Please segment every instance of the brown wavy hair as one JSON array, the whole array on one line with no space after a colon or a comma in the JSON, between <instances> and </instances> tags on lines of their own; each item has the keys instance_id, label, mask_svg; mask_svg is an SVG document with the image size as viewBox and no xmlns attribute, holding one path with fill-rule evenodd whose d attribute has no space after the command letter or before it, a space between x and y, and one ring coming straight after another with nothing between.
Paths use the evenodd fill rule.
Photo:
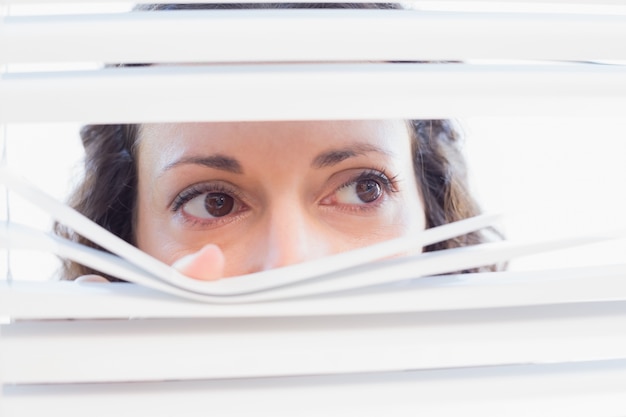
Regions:
<instances>
[{"instance_id":1,"label":"brown wavy hair","mask_svg":"<svg viewBox=\"0 0 626 417\"><path fill-rule=\"evenodd\" d=\"M82 128L80 134L85 151L84 168L84 177L70 197L68 204L98 224L131 244L135 244L135 227L134 223L137 192L136 148L139 124L121 125L88 125ZM408 124L411 134L414 171L425 205L426 227L430 228L471 217L480 214L480 208L469 192L466 163L461 150L461 137L451 120L409 120ZM134 8L141 11L243 8L340 8L401 9L399 5L392 3L297 3L293 4L179 4L139 5ZM424 251L433 251L483 243L491 238L484 232L475 232L426 247ZM121 281L77 263L64 260L60 278L72 280L81 275L92 274L102 275L111 281ZM56 234L97 249L102 248L58 223L54 227ZM460 272L472 272L482 270L496 270L495 265ZM500 236L492 228L491 235Z\"/></svg>"}]
</instances>

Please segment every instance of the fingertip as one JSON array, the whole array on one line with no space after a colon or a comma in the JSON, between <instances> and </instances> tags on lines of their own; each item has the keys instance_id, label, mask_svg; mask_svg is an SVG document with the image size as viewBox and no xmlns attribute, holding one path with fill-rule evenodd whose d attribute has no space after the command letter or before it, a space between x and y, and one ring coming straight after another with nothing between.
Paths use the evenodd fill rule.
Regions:
<instances>
[{"instance_id":1,"label":"fingertip","mask_svg":"<svg viewBox=\"0 0 626 417\"><path fill-rule=\"evenodd\" d=\"M176 261L172 266L183 274L194 279L207 281L216 280L222 278L225 262L224 256L220 248L214 244L207 244L198 251L189 255L187 255Z\"/></svg>"},{"instance_id":2,"label":"fingertip","mask_svg":"<svg viewBox=\"0 0 626 417\"><path fill-rule=\"evenodd\" d=\"M90 274L88 275L84 275L77 277L74 281L74 282L81 283L110 283L107 279L99 275L94 274Z\"/></svg>"}]
</instances>

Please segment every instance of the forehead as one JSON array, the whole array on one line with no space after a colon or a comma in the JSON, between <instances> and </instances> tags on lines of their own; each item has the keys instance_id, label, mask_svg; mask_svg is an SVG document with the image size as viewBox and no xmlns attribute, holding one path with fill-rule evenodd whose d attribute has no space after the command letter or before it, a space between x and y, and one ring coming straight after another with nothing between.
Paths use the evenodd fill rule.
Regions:
<instances>
[{"instance_id":1,"label":"forehead","mask_svg":"<svg viewBox=\"0 0 626 417\"><path fill-rule=\"evenodd\" d=\"M408 139L410 135L406 122L399 120L366 120L362 121L310 121L266 122L168 123L146 124L142 125L139 134L139 142L154 141L161 143L185 141L191 144L197 142L205 146L221 142L223 146L235 142L239 144L252 140L268 142L273 141L280 141L283 146L293 143L310 142L319 142L325 145L340 144L346 142L365 141L376 142L382 145L387 144L391 149L398 144L399 139Z\"/></svg>"},{"instance_id":2,"label":"forehead","mask_svg":"<svg viewBox=\"0 0 626 417\"><path fill-rule=\"evenodd\" d=\"M188 149L193 149L211 152L217 152L225 150L244 150L251 147L275 148L276 151L295 149L302 153L308 150L313 152L330 147L349 145L361 143L371 143L391 153L404 153L410 141L410 134L406 122L399 120L387 120L383 121L318 121L240 122L180 123L158 124L142 124L139 134L139 148L141 153L150 152L171 152L178 153Z\"/></svg>"}]
</instances>

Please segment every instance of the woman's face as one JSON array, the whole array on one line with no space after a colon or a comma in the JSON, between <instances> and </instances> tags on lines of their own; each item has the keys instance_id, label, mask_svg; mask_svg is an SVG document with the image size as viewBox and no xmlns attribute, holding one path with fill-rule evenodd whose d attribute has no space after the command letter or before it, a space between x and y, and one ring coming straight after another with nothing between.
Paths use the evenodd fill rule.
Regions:
<instances>
[{"instance_id":1,"label":"woman's face","mask_svg":"<svg viewBox=\"0 0 626 417\"><path fill-rule=\"evenodd\" d=\"M224 275L231 276L271 269L353 249L396 237L415 234L425 228L424 210L414 175L409 131L404 121L326 121L322 122L266 122L151 124L143 125L139 134L138 161L138 196L136 218L136 243L140 249L169 264L212 243L220 248L226 260Z\"/></svg>"}]
</instances>

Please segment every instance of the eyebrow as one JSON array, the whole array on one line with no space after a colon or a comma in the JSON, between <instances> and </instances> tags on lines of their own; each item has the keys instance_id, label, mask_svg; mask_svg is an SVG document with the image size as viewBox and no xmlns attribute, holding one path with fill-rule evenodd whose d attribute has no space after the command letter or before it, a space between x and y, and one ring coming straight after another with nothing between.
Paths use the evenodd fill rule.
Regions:
<instances>
[{"instance_id":1,"label":"eyebrow","mask_svg":"<svg viewBox=\"0 0 626 417\"><path fill-rule=\"evenodd\" d=\"M319 169L333 166L345 160L353 157L360 156L373 152L389 156L390 154L384 150L376 146L368 144L355 144L348 147L326 151L320 154L314 158L311 164L312 167Z\"/></svg>"},{"instance_id":2,"label":"eyebrow","mask_svg":"<svg viewBox=\"0 0 626 417\"><path fill-rule=\"evenodd\" d=\"M243 174L243 169L239 161L231 157L218 154L207 156L198 156L184 157L169 164L162 170L165 172L181 165L198 165L211 168L225 171L237 174Z\"/></svg>"}]
</instances>

